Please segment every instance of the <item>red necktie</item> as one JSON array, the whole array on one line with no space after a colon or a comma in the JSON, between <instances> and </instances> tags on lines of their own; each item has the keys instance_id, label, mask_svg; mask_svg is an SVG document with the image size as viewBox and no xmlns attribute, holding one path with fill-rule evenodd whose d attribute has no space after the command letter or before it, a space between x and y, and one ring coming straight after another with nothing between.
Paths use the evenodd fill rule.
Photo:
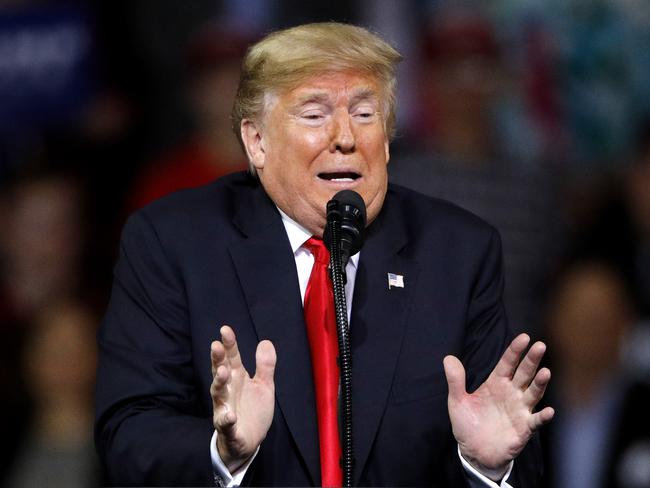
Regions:
<instances>
[{"instance_id":1,"label":"red necktie","mask_svg":"<svg viewBox=\"0 0 650 488\"><path fill-rule=\"evenodd\" d=\"M338 428L337 408L338 404L339 368L337 364L338 344L333 297L333 289L331 280L328 274L329 253L322 240L312 237L303 246L311 252L315 260L306 290L304 302L304 311L311 354L315 389L319 436L321 469L321 484L325 487L340 487L342 483L342 471L340 466L341 450Z\"/></svg>"}]
</instances>

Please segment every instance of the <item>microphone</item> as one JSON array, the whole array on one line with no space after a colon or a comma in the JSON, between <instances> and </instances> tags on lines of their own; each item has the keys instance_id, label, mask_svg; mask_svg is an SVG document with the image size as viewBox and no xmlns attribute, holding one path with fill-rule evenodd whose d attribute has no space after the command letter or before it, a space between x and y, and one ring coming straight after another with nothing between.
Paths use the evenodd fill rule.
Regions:
<instances>
[{"instance_id":1,"label":"microphone","mask_svg":"<svg viewBox=\"0 0 650 488\"><path fill-rule=\"evenodd\" d=\"M345 274L345 268L350 257L360 251L363 244L366 221L366 207L362 198L357 192L350 190L342 190L335 194L333 198L327 203L327 221L324 236L324 241L327 248L331 251L332 245L337 245L340 250L341 262L341 267ZM340 226L340 231L337 233L332 231L334 226ZM331 242L336 237L334 234L338 234L338 243Z\"/></svg>"},{"instance_id":2,"label":"microphone","mask_svg":"<svg viewBox=\"0 0 650 488\"><path fill-rule=\"evenodd\" d=\"M350 256L358 252L363 244L366 219L366 209L364 201L358 193L350 190L341 190L326 204L327 220L323 238L326 246L330 253L330 275L332 280L339 352L338 362L340 369L340 390L341 434L343 487L352 487L354 459L352 415L352 361L345 289L346 276L345 269Z\"/></svg>"}]
</instances>

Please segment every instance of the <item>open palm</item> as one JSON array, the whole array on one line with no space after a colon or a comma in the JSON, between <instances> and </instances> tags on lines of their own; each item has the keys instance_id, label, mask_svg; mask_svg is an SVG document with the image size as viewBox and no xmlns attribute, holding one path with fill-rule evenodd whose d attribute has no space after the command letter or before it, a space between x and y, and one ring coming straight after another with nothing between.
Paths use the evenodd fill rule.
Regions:
<instances>
[{"instance_id":1,"label":"open palm","mask_svg":"<svg viewBox=\"0 0 650 488\"><path fill-rule=\"evenodd\" d=\"M551 375L547 368L538 369L546 348L542 342L535 343L520 362L521 357L531 339L522 333L513 340L488 378L476 391L470 394L465 390L465 369L455 356L447 356L443 361L449 389L448 406L453 432L464 458L480 471L496 474L496 478L505 474L509 463L521 452L532 435L539 427L552 419L555 411L549 406L539 412L533 413L535 407L542 397Z\"/></svg>"},{"instance_id":2,"label":"open palm","mask_svg":"<svg viewBox=\"0 0 650 488\"><path fill-rule=\"evenodd\" d=\"M276 360L275 350L270 341L260 341L256 351L256 369L255 376L251 377L243 366L234 333L230 327L226 326L221 328L222 340L213 342L211 348L213 381L210 390L213 402L213 423L217 433L217 445L220 457L231 473L246 462L265 438L272 422L274 409L274 371Z\"/></svg>"}]
</instances>

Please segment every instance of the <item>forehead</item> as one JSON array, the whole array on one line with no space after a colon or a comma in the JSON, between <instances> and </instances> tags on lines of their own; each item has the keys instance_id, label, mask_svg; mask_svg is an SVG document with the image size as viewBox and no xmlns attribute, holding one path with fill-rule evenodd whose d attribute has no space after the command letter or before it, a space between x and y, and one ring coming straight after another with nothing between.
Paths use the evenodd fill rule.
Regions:
<instances>
[{"instance_id":1,"label":"forehead","mask_svg":"<svg viewBox=\"0 0 650 488\"><path fill-rule=\"evenodd\" d=\"M335 101L339 100L354 101L361 99L371 99L380 100L382 95L380 84L376 78L369 74L354 72L334 72L312 76L302 81L292 88L281 94L278 98L286 103L297 104L315 101Z\"/></svg>"}]
</instances>

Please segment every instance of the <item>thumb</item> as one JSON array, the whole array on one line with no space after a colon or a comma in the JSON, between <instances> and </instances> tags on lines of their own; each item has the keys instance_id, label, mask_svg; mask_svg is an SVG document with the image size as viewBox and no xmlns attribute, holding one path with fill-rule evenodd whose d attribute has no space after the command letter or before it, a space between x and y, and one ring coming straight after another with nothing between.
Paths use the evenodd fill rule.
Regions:
<instances>
[{"instance_id":1,"label":"thumb","mask_svg":"<svg viewBox=\"0 0 650 488\"><path fill-rule=\"evenodd\" d=\"M448 385L450 400L459 400L466 394L465 375L465 370L459 359L451 355L447 355L443 361L443 365Z\"/></svg>"},{"instance_id":2,"label":"thumb","mask_svg":"<svg viewBox=\"0 0 650 488\"><path fill-rule=\"evenodd\" d=\"M256 368L255 379L257 379L263 383L273 384L274 378L274 373L276 362L276 352L272 343L268 340L263 340L258 345L256 351Z\"/></svg>"}]
</instances>

